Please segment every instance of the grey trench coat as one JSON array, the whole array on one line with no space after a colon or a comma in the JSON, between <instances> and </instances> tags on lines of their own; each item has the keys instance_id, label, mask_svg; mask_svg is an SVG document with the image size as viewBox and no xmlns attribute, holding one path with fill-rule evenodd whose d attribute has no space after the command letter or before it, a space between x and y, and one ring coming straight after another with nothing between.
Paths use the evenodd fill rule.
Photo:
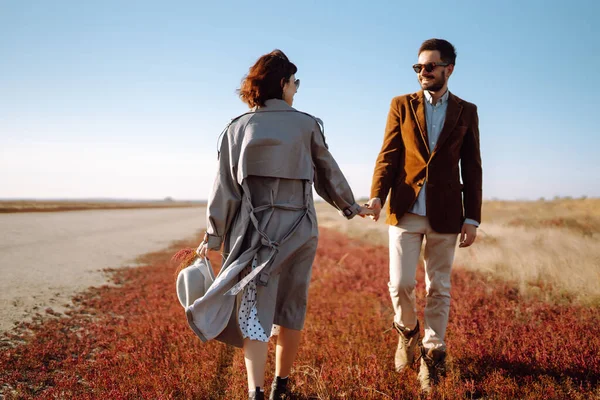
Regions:
<instances>
[{"instance_id":1,"label":"grey trench coat","mask_svg":"<svg viewBox=\"0 0 600 400\"><path fill-rule=\"evenodd\" d=\"M341 215L349 219L354 217L359 210L347 181L328 149L319 121L310 115L297 111L282 100L270 99L265 105L233 120L226 129L221 143L218 170L207 208L207 232L209 249L218 249L224 244L224 261L220 272L207 292L186 309L188 323L197 336L204 341L215 339L239 347L244 346L237 316L243 289L252 278L257 284L256 306L260 323L268 336L274 323L292 329L303 329L311 269L316 251L318 234L317 219L313 201L312 184L321 197L339 210ZM244 279L240 280L240 272L252 262L256 256L259 266Z\"/></svg>"}]
</instances>

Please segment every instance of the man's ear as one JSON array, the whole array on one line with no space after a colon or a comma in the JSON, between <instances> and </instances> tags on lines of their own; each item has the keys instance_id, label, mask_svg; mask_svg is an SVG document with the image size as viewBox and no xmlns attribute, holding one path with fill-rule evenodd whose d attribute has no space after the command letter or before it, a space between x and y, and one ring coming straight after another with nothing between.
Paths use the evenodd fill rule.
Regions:
<instances>
[{"instance_id":1,"label":"man's ear","mask_svg":"<svg viewBox=\"0 0 600 400\"><path fill-rule=\"evenodd\" d=\"M454 64L451 64L447 66L448 76L449 78L453 72L454 68Z\"/></svg>"}]
</instances>

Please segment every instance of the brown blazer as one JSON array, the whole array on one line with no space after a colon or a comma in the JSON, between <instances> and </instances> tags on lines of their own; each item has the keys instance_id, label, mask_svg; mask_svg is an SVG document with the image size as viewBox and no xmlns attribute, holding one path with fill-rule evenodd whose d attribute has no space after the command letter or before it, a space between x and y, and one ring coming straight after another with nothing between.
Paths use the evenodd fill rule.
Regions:
<instances>
[{"instance_id":1,"label":"brown blazer","mask_svg":"<svg viewBox=\"0 0 600 400\"><path fill-rule=\"evenodd\" d=\"M427 184L426 205L427 214L432 229L440 233L459 233L464 219L468 218L481 222L482 190L482 173L477 108L474 104L465 101L450 93L448 100L448 107L444 125L435 148L429 150L423 90L416 93L396 97L392 100L385 130L384 141L375 166L371 190L371 198L379 197L384 203L388 195L386 224L397 225L400 218L410 209L423 185Z\"/></svg>"}]
</instances>

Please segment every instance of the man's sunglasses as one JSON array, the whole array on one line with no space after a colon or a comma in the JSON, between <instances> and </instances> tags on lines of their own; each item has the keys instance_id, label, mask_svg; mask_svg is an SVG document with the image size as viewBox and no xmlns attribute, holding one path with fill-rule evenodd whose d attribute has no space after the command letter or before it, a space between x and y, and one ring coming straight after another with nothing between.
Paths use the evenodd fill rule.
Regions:
<instances>
[{"instance_id":1,"label":"man's sunglasses","mask_svg":"<svg viewBox=\"0 0 600 400\"><path fill-rule=\"evenodd\" d=\"M440 66L444 67L450 65L449 63L440 63L430 62L432 63L422 64L414 64L412 67L413 69L416 73L420 73L424 68L426 72L432 72L436 67Z\"/></svg>"},{"instance_id":2,"label":"man's sunglasses","mask_svg":"<svg viewBox=\"0 0 600 400\"><path fill-rule=\"evenodd\" d=\"M294 82L294 84L297 90L300 86L300 79L296 79Z\"/></svg>"}]
</instances>

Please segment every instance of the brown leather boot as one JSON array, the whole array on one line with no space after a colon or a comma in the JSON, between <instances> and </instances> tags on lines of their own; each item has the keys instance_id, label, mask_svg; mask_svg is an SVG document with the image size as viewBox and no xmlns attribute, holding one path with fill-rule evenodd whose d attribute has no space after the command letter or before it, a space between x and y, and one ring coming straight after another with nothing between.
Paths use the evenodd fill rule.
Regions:
<instances>
[{"instance_id":1,"label":"brown leather boot","mask_svg":"<svg viewBox=\"0 0 600 400\"><path fill-rule=\"evenodd\" d=\"M399 334L399 338L395 356L395 365L396 371L400 372L408 366L412 366L418 354L416 350L420 337L420 329L418 321L416 327L412 330L401 327L394 321L393 326Z\"/></svg>"},{"instance_id":2,"label":"brown leather boot","mask_svg":"<svg viewBox=\"0 0 600 400\"><path fill-rule=\"evenodd\" d=\"M446 371L446 351L439 349L431 349L427 350L422 347L420 366L418 375L418 379L421 385L421 389L426 393L430 393L433 385L437 383L440 377L445 375Z\"/></svg>"}]
</instances>

